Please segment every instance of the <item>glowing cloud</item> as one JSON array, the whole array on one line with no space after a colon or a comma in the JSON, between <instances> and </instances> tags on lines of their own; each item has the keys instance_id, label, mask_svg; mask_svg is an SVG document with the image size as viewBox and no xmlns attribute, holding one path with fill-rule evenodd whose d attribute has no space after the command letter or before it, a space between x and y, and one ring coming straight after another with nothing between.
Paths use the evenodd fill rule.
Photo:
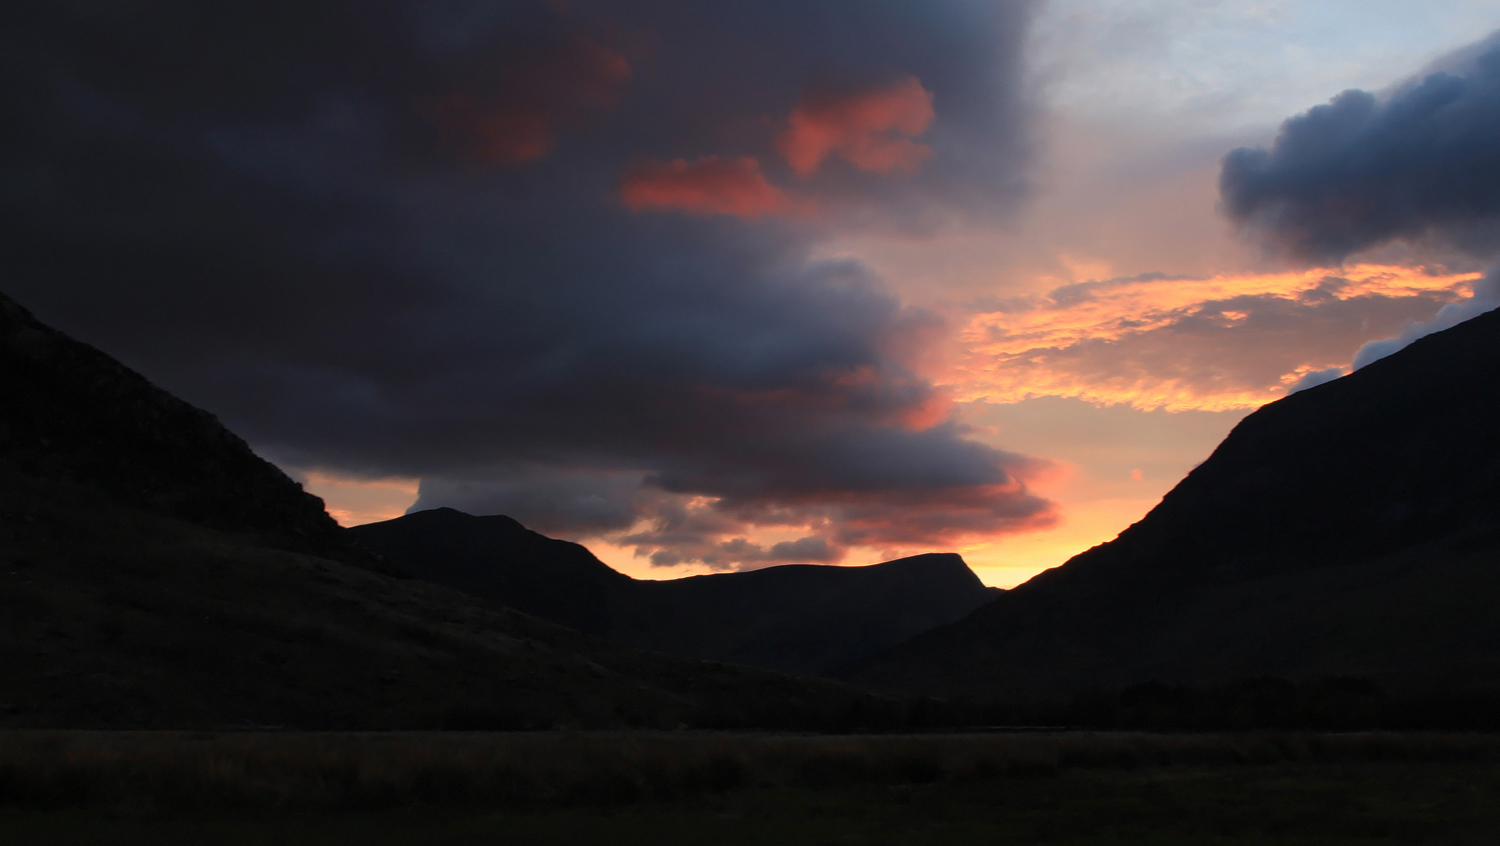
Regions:
<instances>
[{"instance_id":1,"label":"glowing cloud","mask_svg":"<svg viewBox=\"0 0 1500 846\"><path fill-rule=\"evenodd\" d=\"M647 162L633 168L625 177L620 188L620 199L633 211L657 211L678 210L697 215L730 215L754 219L766 214L784 214L797 210L797 205L780 189L770 184L761 172L758 160L749 156L726 158L707 156L690 161L679 159L668 162Z\"/></svg>"},{"instance_id":2,"label":"glowing cloud","mask_svg":"<svg viewBox=\"0 0 1500 846\"><path fill-rule=\"evenodd\" d=\"M852 547L876 551L871 560L880 560L1055 527L1060 519L1055 504L1031 492L1030 485L1058 476L1064 469L1054 462L1012 456L1007 480L997 483L893 491L839 491L768 501L695 496L658 496L648 507L649 517L632 531L610 538L614 544L634 548L635 557L648 558L656 568L698 563L713 569L747 569L793 562L834 563L845 559ZM768 546L764 543L785 536L789 538Z\"/></svg>"},{"instance_id":3,"label":"glowing cloud","mask_svg":"<svg viewBox=\"0 0 1500 846\"><path fill-rule=\"evenodd\" d=\"M1356 349L1370 340L1388 337L1415 321L1428 319L1444 305L1463 299L1480 275L1430 272L1423 268L1362 265L1349 268L1251 276L1223 275L1205 279L1173 279L1151 276L1082 283L1057 288L1044 297L1007 303L1004 309L976 315L962 333L965 360L949 386L959 400L1007 403L1038 396L1074 397L1105 404L1125 403L1138 408L1221 410L1253 408L1285 395L1309 374L1347 366Z\"/></svg>"},{"instance_id":4,"label":"glowing cloud","mask_svg":"<svg viewBox=\"0 0 1500 846\"><path fill-rule=\"evenodd\" d=\"M794 171L803 178L812 175L829 155L837 154L858 168L883 174L898 170L914 171L931 153L930 147L909 140L925 132L934 117L931 95L915 77L908 77L888 88L838 97L804 98L788 117L789 128L778 138L778 148Z\"/></svg>"}]
</instances>

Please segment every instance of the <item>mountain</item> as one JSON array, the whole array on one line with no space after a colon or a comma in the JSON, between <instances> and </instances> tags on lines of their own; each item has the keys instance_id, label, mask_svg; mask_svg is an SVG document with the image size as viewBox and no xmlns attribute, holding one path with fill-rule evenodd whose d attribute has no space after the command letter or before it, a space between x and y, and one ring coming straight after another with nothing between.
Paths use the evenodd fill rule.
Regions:
<instances>
[{"instance_id":1,"label":"mountain","mask_svg":"<svg viewBox=\"0 0 1500 846\"><path fill-rule=\"evenodd\" d=\"M324 510L323 502L260 457L211 415L167 393L103 353L38 322L18 304L0 294L0 392L5 404L0 416L0 460L34 477L84 481L119 503L148 512L176 517L193 524L239 535L273 548L337 557L379 569L378 561L360 550Z\"/></svg>"},{"instance_id":2,"label":"mountain","mask_svg":"<svg viewBox=\"0 0 1500 846\"><path fill-rule=\"evenodd\" d=\"M703 575L673 580L633 582L630 598L618 611L613 638L639 647L808 674L887 648L920 633L957 620L995 597L1000 591L985 586L956 553L932 553L861 567L786 565L745 572Z\"/></svg>"},{"instance_id":3,"label":"mountain","mask_svg":"<svg viewBox=\"0 0 1500 846\"><path fill-rule=\"evenodd\" d=\"M0 295L0 593L0 727L205 728L264 725L310 728L534 728L556 726L775 726L808 728L902 722L906 705L830 682L654 654L604 642L461 592L380 572L382 565L297 485L204 412L176 399L102 353L39 323L17 304Z\"/></svg>"},{"instance_id":4,"label":"mountain","mask_svg":"<svg viewBox=\"0 0 1500 846\"><path fill-rule=\"evenodd\" d=\"M581 545L546 537L505 516L475 517L447 507L349 528L348 533L413 577L502 603L531 615L593 635L607 637L614 630L613 607L633 580L609 568Z\"/></svg>"},{"instance_id":5,"label":"mountain","mask_svg":"<svg viewBox=\"0 0 1500 846\"><path fill-rule=\"evenodd\" d=\"M994 597L957 554L929 554L863 567L796 565L658 581L632 579L609 568L580 545L541 536L505 516L475 517L445 507L350 529L352 535L412 576L498 601L550 621L639 648L802 673L813 673L832 663L847 661L892 646L921 632L958 619Z\"/></svg>"},{"instance_id":6,"label":"mountain","mask_svg":"<svg viewBox=\"0 0 1500 846\"><path fill-rule=\"evenodd\" d=\"M1431 686L1467 687L1500 685L1500 479L1500 312L1492 312L1432 336L1340 379L1284 398L1251 414L1147 516L1118 536L1011 590L958 623L926 633L885 653L841 666L831 675L880 689L985 697L1128 685L1144 681L1211 682L1261 675L1300 677L1362 675L1396 687Z\"/></svg>"}]
</instances>

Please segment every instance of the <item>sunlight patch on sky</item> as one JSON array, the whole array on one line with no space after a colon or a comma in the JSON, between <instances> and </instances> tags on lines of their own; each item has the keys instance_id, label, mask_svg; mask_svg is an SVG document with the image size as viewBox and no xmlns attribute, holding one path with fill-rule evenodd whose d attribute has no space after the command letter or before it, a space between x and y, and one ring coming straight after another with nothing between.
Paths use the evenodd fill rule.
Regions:
<instances>
[{"instance_id":1,"label":"sunlight patch on sky","mask_svg":"<svg viewBox=\"0 0 1500 846\"><path fill-rule=\"evenodd\" d=\"M1114 538L1120 531L1145 515L1160 500L1157 496L1132 499L1105 499L1075 503L1065 510L1062 525L1049 531L1009 537L1001 541L974 545L958 550L985 584L994 587L1010 588L1027 580L1041 571L1057 566L1086 549Z\"/></svg>"},{"instance_id":2,"label":"sunlight patch on sky","mask_svg":"<svg viewBox=\"0 0 1500 846\"><path fill-rule=\"evenodd\" d=\"M328 512L341 526L348 527L387 520L402 516L417 499L419 479L410 478L387 478L371 480L337 476L315 471L299 475L305 490L323 499Z\"/></svg>"},{"instance_id":3,"label":"sunlight patch on sky","mask_svg":"<svg viewBox=\"0 0 1500 846\"><path fill-rule=\"evenodd\" d=\"M1479 274L1430 273L1422 268L1364 265L1347 268L1258 275L1225 274L1204 279L1132 278L1081 283L1057 288L1047 296L1018 298L1001 310L974 315L961 333L965 360L949 384L957 400L1011 403L1038 396L1077 397L1094 403L1125 404L1144 409L1224 411L1257 407L1282 396L1306 372L1347 365L1361 342L1390 335L1389 321L1374 321L1369 314L1390 301L1417 300L1430 312L1465 295ZM1332 319L1349 333L1342 346L1330 349L1317 343L1330 333L1318 331ZM1268 370L1266 345L1282 356Z\"/></svg>"}]
</instances>

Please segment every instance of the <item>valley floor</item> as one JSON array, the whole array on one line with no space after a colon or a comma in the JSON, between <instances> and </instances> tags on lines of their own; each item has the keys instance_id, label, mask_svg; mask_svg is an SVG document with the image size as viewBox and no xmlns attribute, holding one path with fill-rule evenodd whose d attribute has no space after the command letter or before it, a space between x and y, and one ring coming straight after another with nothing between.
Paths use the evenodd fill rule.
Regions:
<instances>
[{"instance_id":1,"label":"valley floor","mask_svg":"<svg viewBox=\"0 0 1500 846\"><path fill-rule=\"evenodd\" d=\"M1345 734L1166 735L1082 733L838 736L663 732L323 734L270 732L0 732L0 841L9 844L273 844L277 846L419 844L902 844L1298 844L1493 843L1500 839L1500 739L1493 735Z\"/></svg>"},{"instance_id":2,"label":"valley floor","mask_svg":"<svg viewBox=\"0 0 1500 846\"><path fill-rule=\"evenodd\" d=\"M538 844L618 846L676 844L902 844L1303 844L1494 843L1500 834L1500 770L1489 764L1375 762L1360 764L1285 764L1071 772L959 784L750 789L683 800L490 812L414 809L379 812L240 812L157 814L129 808L89 811L0 811L0 840L17 846L88 843L180 845L212 843L308 846L424 844Z\"/></svg>"}]
</instances>

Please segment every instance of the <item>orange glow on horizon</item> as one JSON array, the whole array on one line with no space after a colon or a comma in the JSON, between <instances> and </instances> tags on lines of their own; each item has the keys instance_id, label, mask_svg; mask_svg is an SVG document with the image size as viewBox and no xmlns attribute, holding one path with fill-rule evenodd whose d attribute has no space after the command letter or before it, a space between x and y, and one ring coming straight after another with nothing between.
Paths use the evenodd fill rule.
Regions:
<instances>
[{"instance_id":1,"label":"orange glow on horizon","mask_svg":"<svg viewBox=\"0 0 1500 846\"><path fill-rule=\"evenodd\" d=\"M418 497L419 480L414 478L357 479L313 471L306 474L303 486L306 491L322 498L328 513L344 528L387 520L402 516Z\"/></svg>"}]
</instances>

